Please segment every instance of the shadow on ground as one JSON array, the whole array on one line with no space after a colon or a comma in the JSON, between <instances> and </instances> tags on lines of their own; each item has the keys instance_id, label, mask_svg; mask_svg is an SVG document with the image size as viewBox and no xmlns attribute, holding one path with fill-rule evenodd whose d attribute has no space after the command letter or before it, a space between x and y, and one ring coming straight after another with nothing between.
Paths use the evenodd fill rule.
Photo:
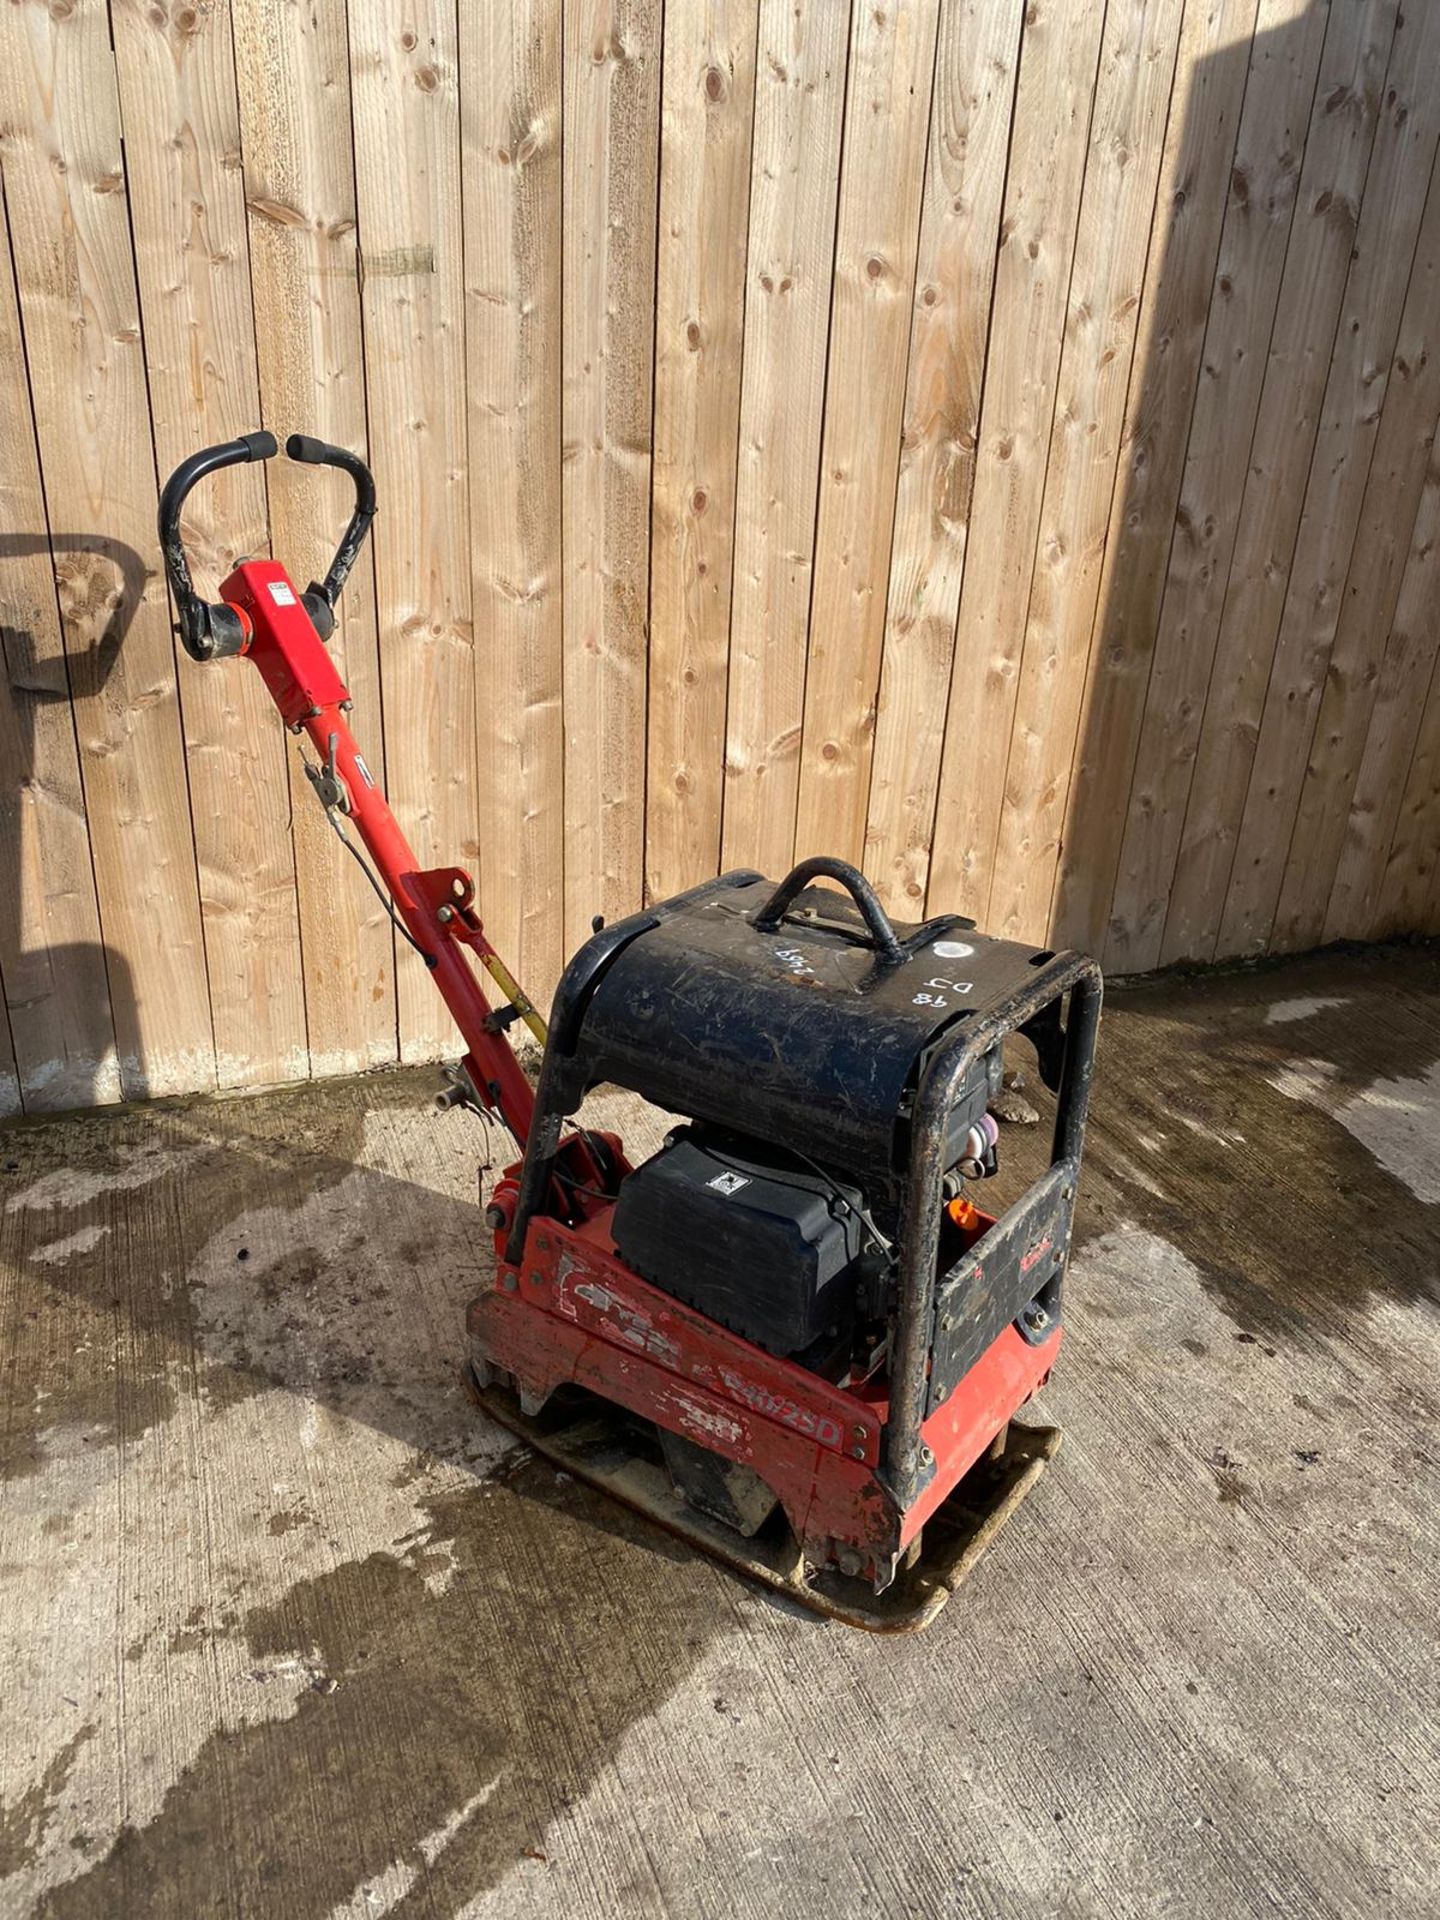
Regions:
<instances>
[{"instance_id":1,"label":"shadow on ground","mask_svg":"<svg viewBox=\"0 0 1440 1920\"><path fill-rule=\"evenodd\" d=\"M8 1138L5 1264L42 1281L15 1322L11 1380L48 1383L34 1417L11 1395L0 1468L14 1491L76 1441L134 1459L199 1413L198 1472L223 1476L233 1427L263 1403L278 1453L291 1443L279 1420L309 1422L308 1448L363 1455L360 1472L383 1468L416 1522L402 1540L331 1542L328 1563L249 1604L222 1564L196 1583L201 1597L164 1649L147 1648L133 1626L161 1618L124 1600L114 1626L130 1660L217 1658L272 1695L282 1715L233 1726L224 1703L147 1820L129 1823L79 1875L49 1889L34 1910L57 1920L126 1913L326 1915L364 1885L381 1882L386 1912L410 1913L409 1877L423 1878L418 1911L448 1911L518 1865L543 1872L546 1829L584 1795L629 1728L658 1708L735 1617L721 1577L624 1512L508 1446L468 1401L461 1381L463 1306L490 1269L487 1237L475 1202L386 1172L364 1142L394 1127L423 1154L423 1130L477 1122L440 1120L419 1108L427 1089L413 1074L315 1099L302 1092L15 1129ZM249 1517L283 1549L337 1509L290 1492ZM69 1765L11 1825L7 1869L32 1865ZM211 1511L198 1551L242 1560L254 1541ZM74 1366L56 1369L57 1340L77 1347ZM396 1832L415 1836L397 1858Z\"/></svg>"}]
</instances>

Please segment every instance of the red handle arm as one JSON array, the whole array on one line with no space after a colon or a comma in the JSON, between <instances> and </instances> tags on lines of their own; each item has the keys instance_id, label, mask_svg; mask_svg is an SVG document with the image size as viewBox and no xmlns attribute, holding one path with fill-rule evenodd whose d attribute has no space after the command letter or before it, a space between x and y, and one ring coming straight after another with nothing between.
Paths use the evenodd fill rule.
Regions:
<instances>
[{"instance_id":1,"label":"red handle arm","mask_svg":"<svg viewBox=\"0 0 1440 1920\"><path fill-rule=\"evenodd\" d=\"M284 568L272 560L241 564L222 584L221 598L238 613L247 632L242 652L255 663L288 728L307 733L323 764L331 766L344 794L344 807L455 1020L468 1050L463 1063L480 1101L501 1118L523 1148L533 1119L534 1094L503 1031L497 1028L466 948L490 962L496 958L473 908L473 881L459 868L422 870L359 750L348 723L351 702L344 684Z\"/></svg>"}]
</instances>

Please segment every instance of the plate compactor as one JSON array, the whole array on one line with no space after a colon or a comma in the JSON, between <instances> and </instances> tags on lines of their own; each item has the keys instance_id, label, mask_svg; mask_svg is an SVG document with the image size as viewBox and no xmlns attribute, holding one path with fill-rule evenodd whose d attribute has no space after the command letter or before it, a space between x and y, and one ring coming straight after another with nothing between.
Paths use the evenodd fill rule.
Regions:
<instances>
[{"instance_id":1,"label":"plate compactor","mask_svg":"<svg viewBox=\"0 0 1440 1920\"><path fill-rule=\"evenodd\" d=\"M1090 958L983 936L957 915L895 925L860 872L841 859L807 858L777 884L752 871L731 872L594 932L563 973L548 1029L487 941L465 870L419 867L350 731L351 700L327 648L341 590L376 512L373 477L356 455L298 435L286 444L291 460L341 469L355 484L355 509L325 580L300 591L274 560L240 563L208 605L194 591L180 529L185 496L209 472L277 453L267 432L196 453L171 476L160 502L160 535L183 647L199 662L244 655L259 671L287 727L315 749L304 769L328 815L429 970L468 1048L439 1099L502 1121L521 1153L495 1185L484 1217L495 1238L494 1280L468 1308L469 1358L479 1404L551 1461L809 1608L880 1631L919 1626L933 1616L1055 1453L1058 1433L1011 1420L1050 1375L1061 1340L1061 1307L1101 998L1100 971ZM966 1192L995 1170L1002 1044L1024 1035L1057 1102L1050 1164L996 1220ZM633 1166L618 1138L575 1122L584 1096L602 1082L621 1086L680 1119L657 1152ZM535 1091L507 1035L521 1020L545 1047ZM474 961L498 984L492 1009Z\"/></svg>"}]
</instances>

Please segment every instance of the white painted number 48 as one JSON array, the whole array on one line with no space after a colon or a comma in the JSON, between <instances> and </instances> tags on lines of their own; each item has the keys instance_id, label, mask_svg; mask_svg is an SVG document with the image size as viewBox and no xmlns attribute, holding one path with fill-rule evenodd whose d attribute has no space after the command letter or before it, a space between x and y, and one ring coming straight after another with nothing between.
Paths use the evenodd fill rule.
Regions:
<instances>
[{"instance_id":1,"label":"white painted number 48","mask_svg":"<svg viewBox=\"0 0 1440 1920\"><path fill-rule=\"evenodd\" d=\"M913 996L912 1004L924 1007L944 1008L949 1005L948 994L953 993L964 999L973 992L973 982L965 982L938 976L926 981L924 989Z\"/></svg>"}]
</instances>

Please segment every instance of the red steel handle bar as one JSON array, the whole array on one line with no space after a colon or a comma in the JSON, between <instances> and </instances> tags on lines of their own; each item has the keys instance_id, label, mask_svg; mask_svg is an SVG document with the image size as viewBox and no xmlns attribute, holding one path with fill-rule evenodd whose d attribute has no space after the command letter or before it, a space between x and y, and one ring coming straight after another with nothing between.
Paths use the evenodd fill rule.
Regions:
<instances>
[{"instance_id":1,"label":"red steel handle bar","mask_svg":"<svg viewBox=\"0 0 1440 1920\"><path fill-rule=\"evenodd\" d=\"M523 1149L531 1127L535 1096L480 985L466 948L496 972L512 1005L544 1035L535 1014L498 959L475 912L473 881L461 868L421 869L358 747L348 723L350 696L295 586L280 563L266 560L242 563L221 585L222 602L236 614L245 635L237 651L254 661L287 727L308 736L325 770L337 784L334 797L358 833L466 1043L464 1066L478 1101L500 1117Z\"/></svg>"}]
</instances>

